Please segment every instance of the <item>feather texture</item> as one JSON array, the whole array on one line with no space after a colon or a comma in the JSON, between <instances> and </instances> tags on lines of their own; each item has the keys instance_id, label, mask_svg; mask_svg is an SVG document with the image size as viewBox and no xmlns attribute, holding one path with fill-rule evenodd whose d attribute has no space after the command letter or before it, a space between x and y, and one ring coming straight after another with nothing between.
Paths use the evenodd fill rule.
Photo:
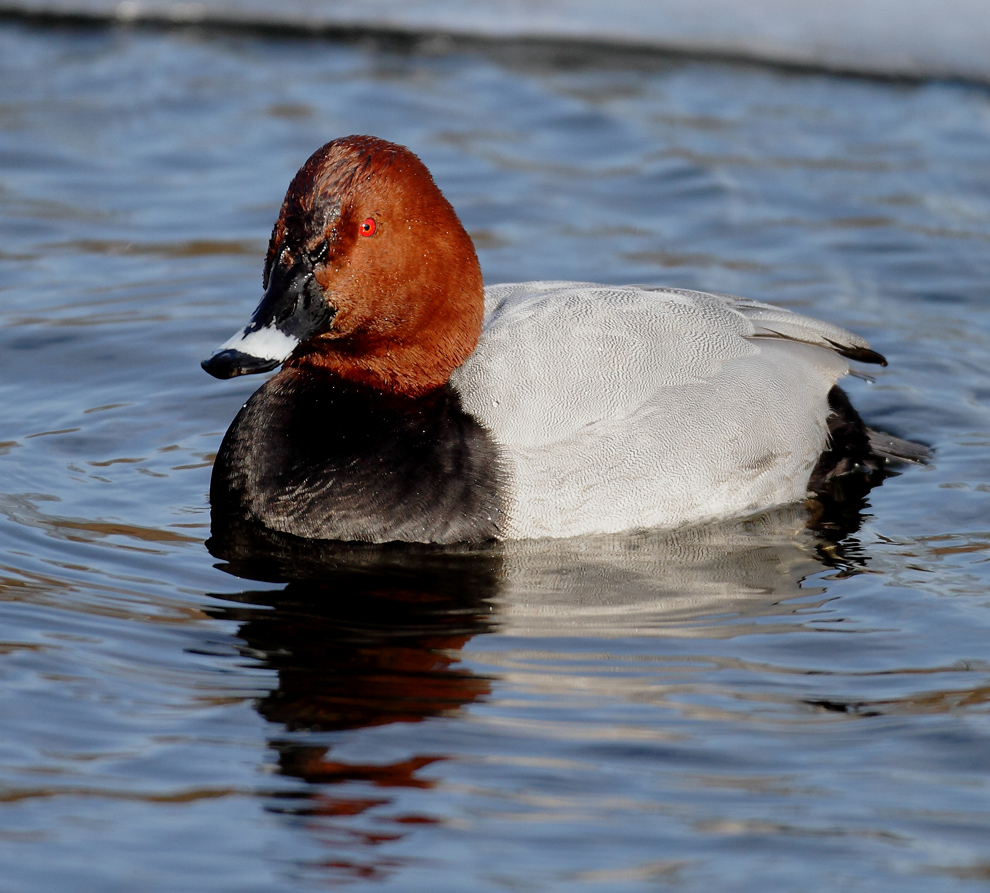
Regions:
<instances>
[{"instance_id":1,"label":"feather texture","mask_svg":"<svg viewBox=\"0 0 990 893\"><path fill-rule=\"evenodd\" d=\"M653 526L671 527L739 514L805 498L810 474L827 443L828 393L849 368L840 352L869 351L868 343L841 328L755 301L683 290L552 282L535 282L488 287L482 337L476 352L450 378L467 411L480 420L498 445L508 475L507 532L514 537L567 536Z\"/></svg>"}]
</instances>

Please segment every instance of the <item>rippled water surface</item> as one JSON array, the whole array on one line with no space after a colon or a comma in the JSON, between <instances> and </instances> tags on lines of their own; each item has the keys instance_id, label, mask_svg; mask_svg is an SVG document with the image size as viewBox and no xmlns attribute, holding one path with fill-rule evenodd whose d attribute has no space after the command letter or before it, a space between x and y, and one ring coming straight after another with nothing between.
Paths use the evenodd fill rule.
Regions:
<instances>
[{"instance_id":1,"label":"rippled water surface","mask_svg":"<svg viewBox=\"0 0 990 893\"><path fill-rule=\"evenodd\" d=\"M760 69L557 51L353 44L174 31L38 29L0 23L0 891L304 891L341 884L395 890L957 891L990 885L990 466L990 310L990 95L982 88L871 82ZM517 546L455 555L343 548L280 563L212 558L206 492L218 439L258 379L217 383L197 363L246 320L257 299L266 240L290 175L323 141L365 131L408 144L423 157L475 238L488 282L541 278L656 282L750 295L806 311L861 332L891 361L874 382L852 381L853 400L873 423L933 445L934 463L887 480L843 529L810 533L803 506L704 530Z\"/></svg>"}]
</instances>

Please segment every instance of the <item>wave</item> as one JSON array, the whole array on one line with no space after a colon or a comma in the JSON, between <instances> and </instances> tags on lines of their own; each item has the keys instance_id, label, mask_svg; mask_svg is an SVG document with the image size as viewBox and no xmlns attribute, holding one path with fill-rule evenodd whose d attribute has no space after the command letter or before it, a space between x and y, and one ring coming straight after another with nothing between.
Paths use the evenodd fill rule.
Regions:
<instances>
[{"instance_id":1,"label":"wave","mask_svg":"<svg viewBox=\"0 0 990 893\"><path fill-rule=\"evenodd\" d=\"M981 0L767 0L501 0L471 4L458 0L201 0L187 3L174 0L0 0L0 17L19 18L183 23L328 34L356 32L494 40L547 41L605 48L620 48L764 62L780 65L882 77L919 79L944 78L990 83L990 2Z\"/></svg>"}]
</instances>

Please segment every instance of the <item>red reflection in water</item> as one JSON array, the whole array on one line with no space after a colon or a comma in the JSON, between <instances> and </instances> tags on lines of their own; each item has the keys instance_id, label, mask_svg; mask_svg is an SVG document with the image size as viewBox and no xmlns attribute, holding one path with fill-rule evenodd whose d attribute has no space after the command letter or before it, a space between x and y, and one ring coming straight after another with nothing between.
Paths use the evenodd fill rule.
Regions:
<instances>
[{"instance_id":1,"label":"red reflection in water","mask_svg":"<svg viewBox=\"0 0 990 893\"><path fill-rule=\"evenodd\" d=\"M375 879L406 863L372 850L416 832L415 827L438 824L438 819L399 802L401 793L434 788L438 782L419 773L444 761L443 754L412 754L388 763L352 762L333 755L325 733L397 723L418 723L451 714L491 694L491 682L460 663L460 651L473 636L489 629L488 602L497 588L498 558L493 556L344 548L314 562L299 562L280 554L277 564L261 568L264 579L290 578L284 590L244 594L245 605L222 610L221 617L238 620L245 654L276 671L279 685L256 704L259 712L280 729L272 744L277 751L279 773L306 781L307 791L279 797L272 811L304 817L311 833L335 854L319 866L337 879ZM257 555L251 555L251 577L259 574ZM285 570L306 571L303 580Z\"/></svg>"}]
</instances>

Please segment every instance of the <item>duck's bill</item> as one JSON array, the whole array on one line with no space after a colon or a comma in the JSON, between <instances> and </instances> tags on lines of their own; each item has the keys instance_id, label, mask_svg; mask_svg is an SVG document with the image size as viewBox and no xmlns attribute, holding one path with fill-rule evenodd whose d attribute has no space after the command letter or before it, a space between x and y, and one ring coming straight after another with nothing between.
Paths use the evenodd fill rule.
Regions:
<instances>
[{"instance_id":1,"label":"duck's bill","mask_svg":"<svg viewBox=\"0 0 990 893\"><path fill-rule=\"evenodd\" d=\"M302 338L284 332L277 324L259 325L256 313L250 324L226 342L210 357L202 361L201 367L216 378L227 379L242 375L262 373L275 369L290 356L292 352L301 342Z\"/></svg>"},{"instance_id":2,"label":"duck's bill","mask_svg":"<svg viewBox=\"0 0 990 893\"><path fill-rule=\"evenodd\" d=\"M329 328L335 312L327 303L321 289L312 274L312 267L304 261L287 270L277 267L273 270L269 286L249 324L225 343L210 357L202 362L203 369L217 378L226 379L241 375L268 372L283 363L301 343Z\"/></svg>"}]
</instances>

